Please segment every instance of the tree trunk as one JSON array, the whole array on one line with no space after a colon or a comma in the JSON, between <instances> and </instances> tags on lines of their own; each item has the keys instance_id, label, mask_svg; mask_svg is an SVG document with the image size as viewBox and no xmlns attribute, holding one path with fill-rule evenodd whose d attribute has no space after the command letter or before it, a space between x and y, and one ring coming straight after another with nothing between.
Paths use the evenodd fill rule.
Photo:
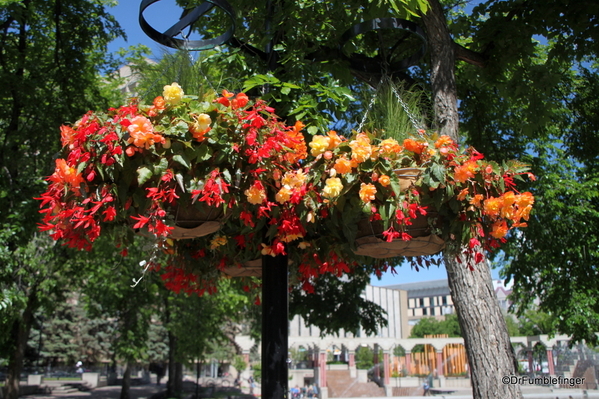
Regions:
<instances>
[{"instance_id":1,"label":"tree trunk","mask_svg":"<svg viewBox=\"0 0 599 399\"><path fill-rule=\"evenodd\" d=\"M492 286L491 275L486 260L474 266L463 259L460 264L457 260L455 254L446 253L444 257L447 270L450 290L464 339L472 377L473 395L474 399L501 399L522 398L519 385L503 385L502 377L516 374L516 362L504 319ZM457 141L459 118L457 106L457 90L454 73L455 61L454 44L450 35L442 7L438 0L429 0L430 8L423 20L427 33L431 58L431 82L436 120L439 133L448 135Z\"/></svg>"},{"instance_id":2,"label":"tree trunk","mask_svg":"<svg viewBox=\"0 0 599 399\"><path fill-rule=\"evenodd\" d=\"M180 362L175 362L175 373L173 379L173 388L175 395L175 397L179 397L179 398L183 396L183 364Z\"/></svg>"},{"instance_id":3,"label":"tree trunk","mask_svg":"<svg viewBox=\"0 0 599 399\"><path fill-rule=\"evenodd\" d=\"M176 346L176 338L173 333L169 331L168 333L169 345L169 358L168 369L167 392L167 397L172 398L177 397L176 394L175 384L176 378L176 363L175 358Z\"/></svg>"},{"instance_id":4,"label":"tree trunk","mask_svg":"<svg viewBox=\"0 0 599 399\"><path fill-rule=\"evenodd\" d=\"M123 377L122 384L122 388L120 394L120 399L130 399L130 389L131 373L130 362L127 362L126 365Z\"/></svg>"},{"instance_id":5,"label":"tree trunk","mask_svg":"<svg viewBox=\"0 0 599 399\"><path fill-rule=\"evenodd\" d=\"M470 270L464 261L460 265L452 254L445 254L445 260L450 290L464 340L467 352L472 381L473 398L499 399L522 398L521 391L519 385L507 385L502 382L502 376L517 375L517 363L510 340L505 321L492 286L490 269L485 261L473 266L474 270Z\"/></svg>"},{"instance_id":6,"label":"tree trunk","mask_svg":"<svg viewBox=\"0 0 599 399\"><path fill-rule=\"evenodd\" d=\"M30 290L27 300L26 308L20 318L16 320L13 324L11 335L11 342L15 345L9 361L6 383L7 392L6 399L17 399L19 395L20 376L23 366L24 356L33 320L33 316L39 305L37 293L38 286L36 283Z\"/></svg>"}]
</instances>

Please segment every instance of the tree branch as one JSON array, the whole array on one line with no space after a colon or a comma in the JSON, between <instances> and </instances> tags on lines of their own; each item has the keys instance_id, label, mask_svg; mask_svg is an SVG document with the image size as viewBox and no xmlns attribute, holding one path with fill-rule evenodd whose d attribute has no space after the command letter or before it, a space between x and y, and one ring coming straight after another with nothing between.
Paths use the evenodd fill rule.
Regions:
<instances>
[{"instance_id":1,"label":"tree branch","mask_svg":"<svg viewBox=\"0 0 599 399\"><path fill-rule=\"evenodd\" d=\"M488 58L481 53L470 50L463 46L455 42L453 42L455 57L457 59L478 67L484 68L487 64Z\"/></svg>"}]
</instances>

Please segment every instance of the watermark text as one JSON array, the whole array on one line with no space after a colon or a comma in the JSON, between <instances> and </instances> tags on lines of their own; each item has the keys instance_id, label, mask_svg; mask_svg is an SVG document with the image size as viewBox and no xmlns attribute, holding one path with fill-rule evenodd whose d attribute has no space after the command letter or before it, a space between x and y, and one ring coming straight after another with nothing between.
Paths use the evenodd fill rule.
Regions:
<instances>
[{"instance_id":1,"label":"watermark text","mask_svg":"<svg viewBox=\"0 0 599 399\"><path fill-rule=\"evenodd\" d=\"M535 377L523 376L509 375L502 377L502 383L505 385L565 385L573 386L585 384L585 378L578 378L558 376L543 376Z\"/></svg>"}]
</instances>

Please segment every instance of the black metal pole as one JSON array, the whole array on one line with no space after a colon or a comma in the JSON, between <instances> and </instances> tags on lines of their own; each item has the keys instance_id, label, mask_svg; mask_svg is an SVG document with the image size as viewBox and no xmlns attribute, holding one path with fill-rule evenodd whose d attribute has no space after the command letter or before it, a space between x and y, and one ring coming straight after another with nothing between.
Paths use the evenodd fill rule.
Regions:
<instances>
[{"instance_id":1,"label":"black metal pole","mask_svg":"<svg viewBox=\"0 0 599 399\"><path fill-rule=\"evenodd\" d=\"M271 256L266 254L262 259L262 360L262 374L261 393L263 399L286 399L288 395L288 366L287 362L288 352L288 257L284 255Z\"/></svg>"}]
</instances>

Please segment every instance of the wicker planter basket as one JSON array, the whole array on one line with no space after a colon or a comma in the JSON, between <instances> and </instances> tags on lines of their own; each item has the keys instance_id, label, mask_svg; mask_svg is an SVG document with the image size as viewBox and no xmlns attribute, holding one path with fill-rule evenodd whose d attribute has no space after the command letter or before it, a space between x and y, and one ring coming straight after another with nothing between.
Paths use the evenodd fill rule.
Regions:
<instances>
[{"instance_id":1,"label":"wicker planter basket","mask_svg":"<svg viewBox=\"0 0 599 399\"><path fill-rule=\"evenodd\" d=\"M413 185L420 175L424 169L418 168L402 168L394 170L395 173L399 179L400 189L403 192L407 191Z\"/></svg>"},{"instance_id":2,"label":"wicker planter basket","mask_svg":"<svg viewBox=\"0 0 599 399\"><path fill-rule=\"evenodd\" d=\"M224 269L223 272L228 275L232 277L262 277L262 260L263 259L259 258L254 260L245 262L244 266L231 266Z\"/></svg>"},{"instance_id":3,"label":"wicker planter basket","mask_svg":"<svg viewBox=\"0 0 599 399\"><path fill-rule=\"evenodd\" d=\"M445 247L445 241L436 235L432 234L428 222L428 218L436 215L430 212L428 216L419 216L413 220L413 224L406 227L406 233L413 237L410 241L404 241L399 238L387 243L382 234L384 230L382 222L378 221L371 222L367 219L362 219L358 224L358 233L355 240L356 248L354 252L358 255L369 256L375 258L388 258L402 256L406 257L432 255L440 252Z\"/></svg>"},{"instance_id":4,"label":"wicker planter basket","mask_svg":"<svg viewBox=\"0 0 599 399\"><path fill-rule=\"evenodd\" d=\"M250 261L245 262L243 266L233 266L227 267L222 271L226 274L232 277L262 277L262 258L258 258ZM293 263L290 259L287 264L290 265Z\"/></svg>"},{"instance_id":5,"label":"wicker planter basket","mask_svg":"<svg viewBox=\"0 0 599 399\"><path fill-rule=\"evenodd\" d=\"M174 239L186 239L200 237L216 232L221 226L221 221L223 217L223 212L220 208L208 207L202 209L192 206L180 207L175 208L170 211L175 218L175 224L174 229L169 236Z\"/></svg>"}]
</instances>

